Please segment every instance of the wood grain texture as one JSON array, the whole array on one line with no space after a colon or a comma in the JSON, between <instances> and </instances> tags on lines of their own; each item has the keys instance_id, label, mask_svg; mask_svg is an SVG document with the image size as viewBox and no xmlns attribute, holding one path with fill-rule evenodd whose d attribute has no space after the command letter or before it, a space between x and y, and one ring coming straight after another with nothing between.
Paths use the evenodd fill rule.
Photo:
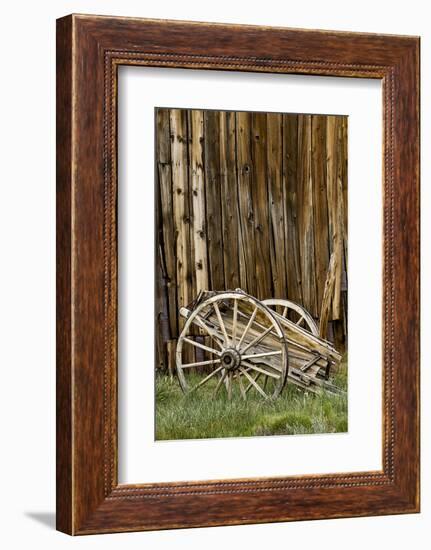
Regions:
<instances>
[{"instance_id":1,"label":"wood grain texture","mask_svg":"<svg viewBox=\"0 0 431 550\"><path fill-rule=\"evenodd\" d=\"M190 215L188 166L187 113L179 109L171 109L170 114L171 152L173 190L172 188L174 229L176 248L176 265L177 299L178 308L187 304L193 299L192 284L192 276L190 236Z\"/></svg>"},{"instance_id":2,"label":"wood grain texture","mask_svg":"<svg viewBox=\"0 0 431 550\"><path fill-rule=\"evenodd\" d=\"M338 126L339 122L337 117L333 116L329 116L327 120L326 145L326 154L327 164L326 168L327 182L326 190L327 192L328 218L328 226L331 254L337 249L338 238L337 227L338 222L337 209L338 202L337 167L338 160L337 149ZM333 314L337 319L338 313L335 307Z\"/></svg>"},{"instance_id":3,"label":"wood grain texture","mask_svg":"<svg viewBox=\"0 0 431 550\"><path fill-rule=\"evenodd\" d=\"M298 117L290 115L283 115L283 179L284 199L285 210L284 214L285 222L285 250L287 269L287 282L288 294L292 301L303 304L300 255L298 221L298 181L297 174L298 152Z\"/></svg>"},{"instance_id":4,"label":"wood grain texture","mask_svg":"<svg viewBox=\"0 0 431 550\"><path fill-rule=\"evenodd\" d=\"M58 218L58 282L57 429L58 529L71 534L123 531L418 512L419 508L419 111L419 42L418 38L359 34L83 16L72 16L58 21ZM362 77L383 79L384 153L383 379L383 466L381 471L248 480L117 485L117 369L116 336L117 327L116 130L117 64L163 66Z\"/></svg>"},{"instance_id":5,"label":"wood grain texture","mask_svg":"<svg viewBox=\"0 0 431 550\"><path fill-rule=\"evenodd\" d=\"M160 206L158 213L159 217L159 223L157 227L161 226L161 233L159 237L160 246L162 250L163 257L162 259L165 269L164 273L166 286L168 294L168 311L170 327L170 338L177 333L177 282L175 249L176 235L174 225L173 198L172 177L170 119L168 111L160 109L156 111L156 130L158 135L163 137L157 141L156 157L157 167L156 175L158 183L157 190L157 202Z\"/></svg>"},{"instance_id":6,"label":"wood grain texture","mask_svg":"<svg viewBox=\"0 0 431 550\"><path fill-rule=\"evenodd\" d=\"M207 236L209 268L209 280L211 289L217 290L221 290L225 289L224 272L223 240L221 206L221 185L220 162L220 144L219 140L220 122L218 113L215 111L205 111L204 119L205 121L205 164L206 198Z\"/></svg>"},{"instance_id":7,"label":"wood grain texture","mask_svg":"<svg viewBox=\"0 0 431 550\"><path fill-rule=\"evenodd\" d=\"M285 226L285 216L286 210L284 202L286 194L284 191L283 168L282 160L283 154L283 115L279 114L267 113L267 132L268 140L267 144L268 190L268 200L270 238L271 264L271 275L273 287L273 297L278 298L288 298L287 278L286 253L285 239L286 235Z\"/></svg>"},{"instance_id":8,"label":"wood grain texture","mask_svg":"<svg viewBox=\"0 0 431 550\"><path fill-rule=\"evenodd\" d=\"M219 143L220 161L221 195L220 199L222 214L223 251L224 280L226 289L234 289L240 287L240 252L238 208L238 197L236 163L237 152L236 147L236 116L234 112L221 111L219 114Z\"/></svg>"},{"instance_id":9,"label":"wood grain texture","mask_svg":"<svg viewBox=\"0 0 431 550\"><path fill-rule=\"evenodd\" d=\"M326 187L327 182L325 168L326 170L326 123L327 117L322 115L312 115L311 120L311 173L313 201L313 213L315 260L316 294L316 301L317 309L320 310L322 304L329 261L329 242L328 219L328 211Z\"/></svg>"},{"instance_id":10,"label":"wood grain texture","mask_svg":"<svg viewBox=\"0 0 431 550\"><path fill-rule=\"evenodd\" d=\"M327 277L325 283L322 302L320 315L319 330L319 334L322 339L327 339L328 323L332 301L333 293L333 289L335 285L336 262L340 260L338 256L334 251L331 256L329 270L328 268Z\"/></svg>"},{"instance_id":11,"label":"wood grain texture","mask_svg":"<svg viewBox=\"0 0 431 550\"><path fill-rule=\"evenodd\" d=\"M191 166L190 175L190 184L192 196L192 229L191 246L194 252L194 258L195 286L193 290L195 296L201 290L209 289L208 278L208 259L207 250L206 227L205 198L205 180L203 154L204 126L204 111L192 110L188 113L189 119L190 153L189 157ZM159 135L155 141L159 141ZM163 110L165 113L169 110Z\"/></svg>"},{"instance_id":12,"label":"wood grain texture","mask_svg":"<svg viewBox=\"0 0 431 550\"><path fill-rule=\"evenodd\" d=\"M266 205L268 193L267 186L267 156L266 152L267 140L267 134L266 113L253 112L251 115L251 145L253 165L253 178L252 195L253 213L255 252L255 259L254 268L256 271L256 297L262 300L268 297L268 290L272 291L269 297L273 297L271 275L271 264L270 251L268 244L270 241L270 235L268 221L269 214L268 209L263 209L261 205Z\"/></svg>"},{"instance_id":13,"label":"wood grain texture","mask_svg":"<svg viewBox=\"0 0 431 550\"><path fill-rule=\"evenodd\" d=\"M248 288L249 294L256 296L257 290L256 271L255 267L256 263L256 248L254 236L254 218L252 194L253 180L253 166L251 150L251 113L243 112L236 113L237 154L238 190L239 231L241 239L240 244L240 276L241 288Z\"/></svg>"},{"instance_id":14,"label":"wood grain texture","mask_svg":"<svg viewBox=\"0 0 431 550\"><path fill-rule=\"evenodd\" d=\"M312 125L311 126L312 118L310 115L298 115L298 151L301 153L298 157L298 184L299 196L298 221L300 250L302 290L303 300L302 304L314 317L318 316L316 276L315 241L315 234L313 204L313 183L311 169Z\"/></svg>"}]
</instances>

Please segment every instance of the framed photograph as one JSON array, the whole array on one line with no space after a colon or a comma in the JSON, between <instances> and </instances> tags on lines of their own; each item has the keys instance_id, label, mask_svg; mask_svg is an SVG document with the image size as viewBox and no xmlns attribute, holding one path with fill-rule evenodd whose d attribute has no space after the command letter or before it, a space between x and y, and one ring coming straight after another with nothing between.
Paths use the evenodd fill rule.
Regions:
<instances>
[{"instance_id":1,"label":"framed photograph","mask_svg":"<svg viewBox=\"0 0 431 550\"><path fill-rule=\"evenodd\" d=\"M419 39L415 37L108 17L72 15L57 20L57 528L68 535L419 512Z\"/></svg>"}]
</instances>

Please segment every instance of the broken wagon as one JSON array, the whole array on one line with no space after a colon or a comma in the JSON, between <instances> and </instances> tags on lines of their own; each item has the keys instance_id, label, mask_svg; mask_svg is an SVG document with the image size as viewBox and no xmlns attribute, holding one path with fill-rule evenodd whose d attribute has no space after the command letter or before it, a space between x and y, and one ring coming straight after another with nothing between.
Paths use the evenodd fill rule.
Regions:
<instances>
[{"instance_id":1,"label":"broken wagon","mask_svg":"<svg viewBox=\"0 0 431 550\"><path fill-rule=\"evenodd\" d=\"M245 399L250 391L256 392L265 398L275 398L280 395L287 381L305 390L316 393L323 389L335 393L340 391L328 380L332 368L339 366L341 355L330 342L323 338L313 317L299 304L283 299L272 299L260 300L239 289L231 291L201 291L192 303L180 309L180 314L184 319L184 326L177 343L176 354L176 368L179 382L184 393L193 392L206 385L214 396L226 390L229 400L235 391Z\"/></svg>"}]
</instances>

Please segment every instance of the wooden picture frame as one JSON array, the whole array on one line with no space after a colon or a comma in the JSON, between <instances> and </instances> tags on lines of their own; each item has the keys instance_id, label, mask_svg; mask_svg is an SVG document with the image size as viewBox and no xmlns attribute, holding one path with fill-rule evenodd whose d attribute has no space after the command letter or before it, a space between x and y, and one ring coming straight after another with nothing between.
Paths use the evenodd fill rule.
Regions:
<instances>
[{"instance_id":1,"label":"wooden picture frame","mask_svg":"<svg viewBox=\"0 0 431 550\"><path fill-rule=\"evenodd\" d=\"M216 24L74 15L57 20L57 529L70 534L79 534L254 523L419 512L419 38L413 37ZM383 469L379 471L201 482L118 485L117 467L117 257L116 253L117 131L117 70L120 65L206 69L381 79L383 86L383 194L384 198L383 307Z\"/></svg>"}]
</instances>

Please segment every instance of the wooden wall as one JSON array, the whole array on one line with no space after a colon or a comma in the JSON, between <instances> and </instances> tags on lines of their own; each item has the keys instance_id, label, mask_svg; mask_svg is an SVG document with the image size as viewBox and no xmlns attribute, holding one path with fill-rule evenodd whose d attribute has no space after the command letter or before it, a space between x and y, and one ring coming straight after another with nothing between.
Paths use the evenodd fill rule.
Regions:
<instances>
[{"instance_id":1,"label":"wooden wall","mask_svg":"<svg viewBox=\"0 0 431 550\"><path fill-rule=\"evenodd\" d=\"M178 317L179 307L190 303L201 289L218 290L240 288L261 299L272 297L288 298L303 305L318 320L330 255L334 250L342 260L338 264L328 335L342 351L347 347L347 117L337 116L165 109L156 109L156 197L157 220L156 243L157 272L156 283L156 366L166 366L182 324Z\"/></svg>"}]
</instances>

